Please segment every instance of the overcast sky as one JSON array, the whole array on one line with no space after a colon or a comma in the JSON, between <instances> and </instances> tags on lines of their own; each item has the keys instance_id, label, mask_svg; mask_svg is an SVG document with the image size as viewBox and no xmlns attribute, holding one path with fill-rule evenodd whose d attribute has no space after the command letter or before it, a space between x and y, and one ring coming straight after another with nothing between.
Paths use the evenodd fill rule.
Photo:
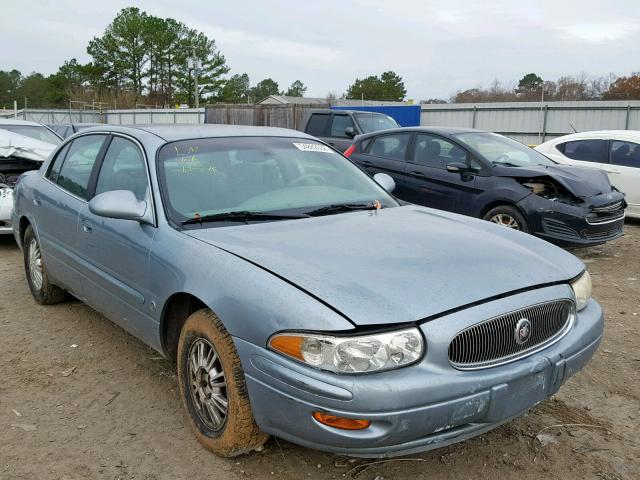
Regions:
<instances>
[{"instance_id":1,"label":"overcast sky","mask_svg":"<svg viewBox=\"0 0 640 480\"><path fill-rule=\"evenodd\" d=\"M409 98L417 100L435 97L448 98L455 90L489 85L495 77L508 84L533 71L549 81L567 74L607 75L610 71L622 76L640 70L640 5L638 0L555 0L551 1L519 0L432 1L428 0L329 0L315 1L273 0L182 0L122 1L58 0L54 1L2 0L2 16L0 32L0 69L7 70L15 68L23 72L54 73L63 61L74 57L83 62L90 61L85 48L90 39L100 34L121 8L134 5L153 15L174 18L202 31L216 40L233 73L248 73L252 84L269 76L284 88L298 78L308 86L307 96L324 97L329 91L341 95L355 78L392 70L403 77Z\"/></svg>"}]
</instances>

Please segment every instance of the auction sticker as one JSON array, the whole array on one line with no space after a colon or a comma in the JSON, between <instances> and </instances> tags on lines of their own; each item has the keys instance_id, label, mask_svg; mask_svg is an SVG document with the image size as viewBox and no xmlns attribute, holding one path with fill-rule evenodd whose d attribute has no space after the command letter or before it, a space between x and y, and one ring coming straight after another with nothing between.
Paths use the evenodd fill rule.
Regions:
<instances>
[{"instance_id":1,"label":"auction sticker","mask_svg":"<svg viewBox=\"0 0 640 480\"><path fill-rule=\"evenodd\" d=\"M330 153L334 152L328 147L324 145L312 143L293 143L293 145L302 151L317 152Z\"/></svg>"}]
</instances>

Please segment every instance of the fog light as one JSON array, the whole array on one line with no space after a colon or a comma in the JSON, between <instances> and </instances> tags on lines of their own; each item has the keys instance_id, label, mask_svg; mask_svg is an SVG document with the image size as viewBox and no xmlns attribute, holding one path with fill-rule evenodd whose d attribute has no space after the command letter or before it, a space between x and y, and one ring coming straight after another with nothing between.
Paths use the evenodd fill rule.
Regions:
<instances>
[{"instance_id":1,"label":"fog light","mask_svg":"<svg viewBox=\"0 0 640 480\"><path fill-rule=\"evenodd\" d=\"M340 417L321 412L314 412L313 416L318 422L331 427L347 430L360 430L368 428L371 422L369 420L359 419L352 419Z\"/></svg>"}]
</instances>

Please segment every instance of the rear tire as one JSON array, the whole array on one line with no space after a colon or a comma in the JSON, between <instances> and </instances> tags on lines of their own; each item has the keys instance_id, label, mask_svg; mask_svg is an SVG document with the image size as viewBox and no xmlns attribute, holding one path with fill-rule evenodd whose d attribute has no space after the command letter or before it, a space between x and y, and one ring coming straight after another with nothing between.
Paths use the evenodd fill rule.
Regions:
<instances>
[{"instance_id":1,"label":"rear tire","mask_svg":"<svg viewBox=\"0 0 640 480\"><path fill-rule=\"evenodd\" d=\"M186 321L180 334L177 357L178 375L181 396L192 429L199 442L206 448L221 457L232 457L250 452L262 446L269 436L261 432L254 419L245 381L244 372L232 339L217 316L208 309L202 309L192 314Z\"/></svg>"},{"instance_id":2,"label":"rear tire","mask_svg":"<svg viewBox=\"0 0 640 480\"><path fill-rule=\"evenodd\" d=\"M42 255L39 242L31 226L28 226L24 234L23 245L24 262L26 275L30 290L34 299L41 305L50 305L59 303L65 300L67 296L66 292L62 289L50 282Z\"/></svg>"},{"instance_id":3,"label":"rear tire","mask_svg":"<svg viewBox=\"0 0 640 480\"><path fill-rule=\"evenodd\" d=\"M486 213L483 218L486 220L508 228L528 233L529 229L525 218L517 208L509 205L500 205L493 208Z\"/></svg>"}]
</instances>

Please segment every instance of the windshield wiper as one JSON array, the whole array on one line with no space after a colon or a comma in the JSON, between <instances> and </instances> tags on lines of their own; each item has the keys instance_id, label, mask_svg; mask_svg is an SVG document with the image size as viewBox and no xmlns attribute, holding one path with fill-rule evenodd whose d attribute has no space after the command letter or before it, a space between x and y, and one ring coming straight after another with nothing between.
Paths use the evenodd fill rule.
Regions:
<instances>
[{"instance_id":1,"label":"windshield wiper","mask_svg":"<svg viewBox=\"0 0 640 480\"><path fill-rule=\"evenodd\" d=\"M334 204L323 207L307 212L306 213L311 216L317 216L351 211L362 210L376 210L381 208L380 203L376 201L377 202L365 203L350 203Z\"/></svg>"},{"instance_id":2,"label":"windshield wiper","mask_svg":"<svg viewBox=\"0 0 640 480\"><path fill-rule=\"evenodd\" d=\"M181 225L197 224L199 223L221 221L231 221L246 222L252 220L262 220L266 221L271 220L280 220L306 218L309 216L305 214L277 214L265 212L239 211L230 211L232 212L227 212L193 217L183 221Z\"/></svg>"}]
</instances>

